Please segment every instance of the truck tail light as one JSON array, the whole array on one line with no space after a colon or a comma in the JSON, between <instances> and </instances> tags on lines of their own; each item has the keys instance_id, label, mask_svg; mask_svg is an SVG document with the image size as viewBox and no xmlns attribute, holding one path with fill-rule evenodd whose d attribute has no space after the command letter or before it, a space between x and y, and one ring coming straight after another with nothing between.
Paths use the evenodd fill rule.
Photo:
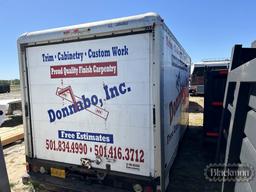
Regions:
<instances>
[{"instance_id":1,"label":"truck tail light","mask_svg":"<svg viewBox=\"0 0 256 192\"><path fill-rule=\"evenodd\" d=\"M30 167L31 171L36 173L40 171L40 167L36 165L31 164Z\"/></svg>"},{"instance_id":2,"label":"truck tail light","mask_svg":"<svg viewBox=\"0 0 256 192\"><path fill-rule=\"evenodd\" d=\"M26 162L26 172L29 173L30 171L30 166L28 162Z\"/></svg>"},{"instance_id":3,"label":"truck tail light","mask_svg":"<svg viewBox=\"0 0 256 192\"><path fill-rule=\"evenodd\" d=\"M144 188L144 192L153 192L153 188L151 186L147 186Z\"/></svg>"}]
</instances>

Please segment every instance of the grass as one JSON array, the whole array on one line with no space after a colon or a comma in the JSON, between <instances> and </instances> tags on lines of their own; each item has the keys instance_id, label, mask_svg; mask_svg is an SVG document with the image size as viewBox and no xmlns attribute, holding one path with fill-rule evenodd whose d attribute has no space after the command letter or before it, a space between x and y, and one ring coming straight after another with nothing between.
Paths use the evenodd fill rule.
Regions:
<instances>
[{"instance_id":1,"label":"grass","mask_svg":"<svg viewBox=\"0 0 256 192\"><path fill-rule=\"evenodd\" d=\"M9 185L10 185L10 188L14 188L16 184L17 186L17 183L15 183L11 182Z\"/></svg>"}]
</instances>

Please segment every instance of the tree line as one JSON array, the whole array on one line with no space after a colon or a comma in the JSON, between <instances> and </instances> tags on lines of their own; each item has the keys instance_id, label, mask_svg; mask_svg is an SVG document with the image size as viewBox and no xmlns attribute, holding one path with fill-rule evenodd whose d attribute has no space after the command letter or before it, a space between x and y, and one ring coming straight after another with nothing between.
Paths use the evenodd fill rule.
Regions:
<instances>
[{"instance_id":1,"label":"tree line","mask_svg":"<svg viewBox=\"0 0 256 192\"><path fill-rule=\"evenodd\" d=\"M0 85L7 85L5 84L12 85L20 85L20 80L18 79L14 79L12 80L0 80Z\"/></svg>"}]
</instances>

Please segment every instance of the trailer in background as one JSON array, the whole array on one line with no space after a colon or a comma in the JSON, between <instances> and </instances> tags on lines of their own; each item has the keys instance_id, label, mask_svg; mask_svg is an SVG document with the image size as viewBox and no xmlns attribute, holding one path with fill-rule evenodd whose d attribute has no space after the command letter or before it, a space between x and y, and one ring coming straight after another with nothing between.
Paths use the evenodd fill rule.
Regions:
<instances>
[{"instance_id":1,"label":"trailer in background","mask_svg":"<svg viewBox=\"0 0 256 192\"><path fill-rule=\"evenodd\" d=\"M0 93L9 93L10 91L10 84L0 84Z\"/></svg>"},{"instance_id":2,"label":"trailer in background","mask_svg":"<svg viewBox=\"0 0 256 192\"><path fill-rule=\"evenodd\" d=\"M204 78L206 68L213 70L218 69L228 69L230 61L228 60L230 59L227 59L223 60L206 60L201 62L193 63L193 65L191 67L191 76L190 87L190 91L191 95L204 95L205 91L204 92L205 86L204 88L205 76Z\"/></svg>"},{"instance_id":3,"label":"trailer in background","mask_svg":"<svg viewBox=\"0 0 256 192\"><path fill-rule=\"evenodd\" d=\"M6 115L22 115L22 108L21 99L3 99L1 100L0 101L0 127L4 122L6 118Z\"/></svg>"},{"instance_id":4,"label":"trailer in background","mask_svg":"<svg viewBox=\"0 0 256 192\"><path fill-rule=\"evenodd\" d=\"M18 41L18 48L23 97L23 120L25 131L25 138L26 156L28 172L33 182L38 182L48 187L61 187L69 190L84 191L112 191L117 188L128 191L165 191L169 182L169 173L178 149L179 143L188 125L188 98L189 72L191 59L183 48L165 24L160 16L154 13L148 13L142 15L97 22L23 34Z\"/></svg>"},{"instance_id":5,"label":"trailer in background","mask_svg":"<svg viewBox=\"0 0 256 192\"><path fill-rule=\"evenodd\" d=\"M204 82L205 86L204 101L204 119L203 123L204 129L204 134L206 139L209 140L216 142L218 141L220 124L223 106L223 102L226 84L227 77L228 73L228 69L214 69L210 67L206 67L205 70L205 78Z\"/></svg>"}]
</instances>

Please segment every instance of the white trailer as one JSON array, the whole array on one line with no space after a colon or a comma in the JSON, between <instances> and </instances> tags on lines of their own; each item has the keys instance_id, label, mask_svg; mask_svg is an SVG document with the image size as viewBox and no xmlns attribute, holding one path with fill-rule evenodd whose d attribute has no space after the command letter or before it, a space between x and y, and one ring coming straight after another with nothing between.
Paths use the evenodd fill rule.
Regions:
<instances>
[{"instance_id":1,"label":"white trailer","mask_svg":"<svg viewBox=\"0 0 256 192\"><path fill-rule=\"evenodd\" d=\"M16 115L14 114L18 115L17 114L21 115L22 111L21 113L21 99L3 99L5 100L0 100L0 126L4 123L6 119L6 115L12 115L10 114Z\"/></svg>"},{"instance_id":2,"label":"white trailer","mask_svg":"<svg viewBox=\"0 0 256 192\"><path fill-rule=\"evenodd\" d=\"M169 171L175 157L179 142L188 124L188 93L189 71L191 59L164 23L162 18L154 12L140 15L72 26L28 33L23 34L18 40L18 48L23 97L23 106L27 163L27 170L33 182L38 182L53 186L59 186L71 190L110 190L114 187L138 191L146 190L150 191L165 190L169 182Z\"/></svg>"}]
</instances>

